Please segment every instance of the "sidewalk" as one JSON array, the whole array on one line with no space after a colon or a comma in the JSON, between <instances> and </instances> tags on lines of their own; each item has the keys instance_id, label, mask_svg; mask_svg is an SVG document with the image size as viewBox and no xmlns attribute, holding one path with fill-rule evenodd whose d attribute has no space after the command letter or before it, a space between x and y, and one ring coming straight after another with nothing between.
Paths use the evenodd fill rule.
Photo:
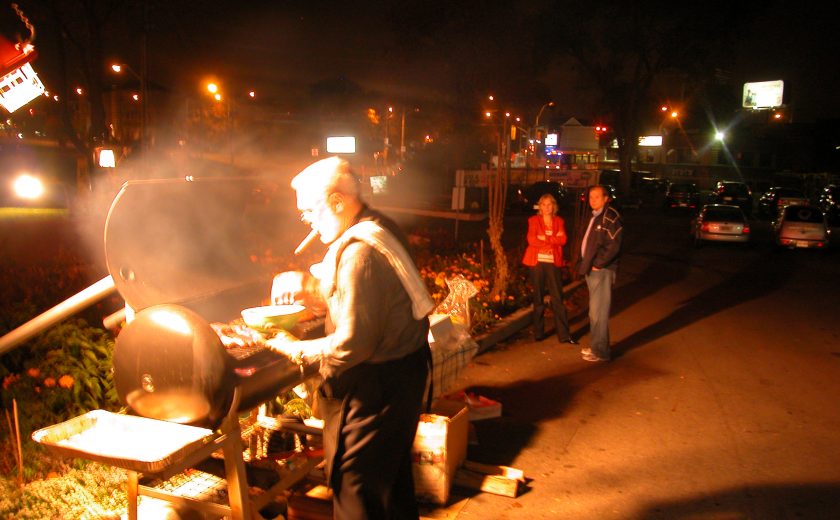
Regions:
<instances>
[{"instance_id":1,"label":"sidewalk","mask_svg":"<svg viewBox=\"0 0 840 520\"><path fill-rule=\"evenodd\" d=\"M503 403L502 417L475 422L466 459L486 464L510 466L523 470L528 481L516 499L455 488L449 507L429 512L429 518L516 520L553 519L611 520L642 519L840 519L840 450L836 447L840 412L828 395L840 395L836 324L829 317L835 292L825 290L802 297L804 288L835 288L837 279L825 278L831 264L826 259L788 255L775 263L809 262L821 270L816 276L798 272L797 283L778 283L772 292L744 282L744 271L733 265L726 271L710 271L703 262L695 265L662 252L651 245L652 254L627 254L623 259L623 275L616 289L616 310L610 321L615 358L609 363L582 362L578 346L560 345L554 336L536 343L527 332L527 317L512 318L514 333L488 344L461 374L453 391L468 390ZM726 255L762 274L748 276L748 281L762 280L783 268L766 261L762 251L720 250L709 256ZM779 305L792 299L805 307L812 320L786 323L792 310ZM575 322L576 335L585 330L585 318ZM580 346L589 344L585 331Z\"/></svg>"}]
</instances>

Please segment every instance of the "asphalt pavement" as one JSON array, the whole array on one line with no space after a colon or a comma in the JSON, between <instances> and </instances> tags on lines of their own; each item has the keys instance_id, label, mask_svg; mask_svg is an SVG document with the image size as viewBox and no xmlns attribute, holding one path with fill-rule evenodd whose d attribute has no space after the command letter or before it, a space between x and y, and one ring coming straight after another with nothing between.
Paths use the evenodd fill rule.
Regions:
<instances>
[{"instance_id":1,"label":"asphalt pavement","mask_svg":"<svg viewBox=\"0 0 840 520\"><path fill-rule=\"evenodd\" d=\"M459 378L455 390L467 389L502 402L503 417L475 422L467 459L523 469L529 482L517 498L455 490L446 518L507 519L573 518L578 519L840 519L840 325L837 321L838 267L840 251L775 251L769 244L769 224L754 221L754 243L748 247L714 245L694 250L688 238L688 216L663 216L659 211L625 211L626 245L615 293L611 328L614 359L608 363L583 362L578 347L558 344L555 336L535 343L527 330L475 358ZM576 324L583 347L589 343L585 320Z\"/></svg>"}]
</instances>

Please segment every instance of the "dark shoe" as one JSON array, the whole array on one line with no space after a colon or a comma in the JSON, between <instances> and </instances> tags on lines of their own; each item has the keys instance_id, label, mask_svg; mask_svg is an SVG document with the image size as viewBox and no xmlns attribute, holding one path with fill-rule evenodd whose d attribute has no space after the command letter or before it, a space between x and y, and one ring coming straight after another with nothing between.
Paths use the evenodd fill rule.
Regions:
<instances>
[{"instance_id":1,"label":"dark shoe","mask_svg":"<svg viewBox=\"0 0 840 520\"><path fill-rule=\"evenodd\" d=\"M576 345L580 344L573 338L570 337L560 341L561 344L565 344Z\"/></svg>"}]
</instances>

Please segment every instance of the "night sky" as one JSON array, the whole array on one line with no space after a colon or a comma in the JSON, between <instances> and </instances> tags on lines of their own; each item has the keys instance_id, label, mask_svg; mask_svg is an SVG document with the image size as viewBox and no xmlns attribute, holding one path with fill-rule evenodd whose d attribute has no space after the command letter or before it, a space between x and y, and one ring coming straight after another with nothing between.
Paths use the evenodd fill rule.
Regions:
<instances>
[{"instance_id":1,"label":"night sky","mask_svg":"<svg viewBox=\"0 0 840 520\"><path fill-rule=\"evenodd\" d=\"M188 63L184 86L207 71L214 71L278 96L293 97L315 81L345 76L368 89L400 97L451 99L466 75L482 91L480 84L486 82L486 90L507 93L520 104L538 106L546 99L559 99L566 112L582 111L581 117L592 117L598 109L563 68L539 61L548 51L539 48L527 12L544 2L454 2L363 2L247 2L248 6L213 1L202 4L206 15L165 34L153 35L153 46L177 38L170 55L149 57L165 66ZM786 80L800 120L840 116L840 97L836 91L840 45L833 35L837 29L833 9L799 2L750 2L757 7L745 10L743 23L732 48L723 53L732 61L720 65L731 73L732 83L739 92L743 81ZM189 59L184 59L178 48L189 49ZM704 3L702 9L715 9L716 2ZM554 2L559 10L564 2Z\"/></svg>"},{"instance_id":2,"label":"night sky","mask_svg":"<svg viewBox=\"0 0 840 520\"><path fill-rule=\"evenodd\" d=\"M600 109L561 62L550 60L551 49L541 48L534 26L540 12L553 11L558 31L563 31L563 23L580 23L562 18L565 2L540 1L482 2L457 2L404 0L400 2L276 1L225 2L212 0L199 3L174 0L170 2L147 2L151 14L148 42L149 80L186 95L196 92L204 80L214 75L232 95L241 95L253 88L261 95L292 106L303 101L312 83L344 77L366 90L397 99L458 101L466 84L476 92L497 92L525 111L534 111L547 99L557 100L561 112L592 118ZM730 73L733 88L739 91L743 81L785 80L800 120L840 116L840 95L836 94L839 48L832 7L807 5L802 1L745 2L735 43L727 45L721 67ZM107 56L140 66L139 34L128 22L110 24L105 43ZM41 32L35 42L41 54L36 66L48 85L58 70L46 24L37 19L46 12L34 2L19 2ZM14 26L16 16L10 9L3 14L3 28ZM707 13L724 2L706 2L696 8ZM656 9L668 9L668 3L650 3ZM710 39L710 50L720 43ZM126 2L136 8L143 2Z\"/></svg>"}]
</instances>

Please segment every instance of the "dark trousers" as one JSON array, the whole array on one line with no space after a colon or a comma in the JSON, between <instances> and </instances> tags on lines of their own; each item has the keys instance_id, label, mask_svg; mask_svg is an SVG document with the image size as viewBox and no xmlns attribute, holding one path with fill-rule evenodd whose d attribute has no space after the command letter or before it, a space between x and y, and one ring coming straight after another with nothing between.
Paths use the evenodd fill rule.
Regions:
<instances>
[{"instance_id":1,"label":"dark trousers","mask_svg":"<svg viewBox=\"0 0 840 520\"><path fill-rule=\"evenodd\" d=\"M337 377L325 380L319 392L319 401L325 421L324 444L328 478L334 494L333 504L335 520L367 519L398 520L419 518L413 483L411 451L423 402L428 372L428 345L398 360L377 364L366 363L352 368Z\"/></svg>"},{"instance_id":2,"label":"dark trousers","mask_svg":"<svg viewBox=\"0 0 840 520\"><path fill-rule=\"evenodd\" d=\"M538 262L536 266L531 268L531 279L534 291L533 296L533 331L536 338L541 338L545 335L544 326L544 316L545 310L544 297L547 291L550 297L550 302L554 318L556 332L559 341L564 341L570 337L568 320L562 293L562 275L560 269L551 263L543 262Z\"/></svg>"}]
</instances>

